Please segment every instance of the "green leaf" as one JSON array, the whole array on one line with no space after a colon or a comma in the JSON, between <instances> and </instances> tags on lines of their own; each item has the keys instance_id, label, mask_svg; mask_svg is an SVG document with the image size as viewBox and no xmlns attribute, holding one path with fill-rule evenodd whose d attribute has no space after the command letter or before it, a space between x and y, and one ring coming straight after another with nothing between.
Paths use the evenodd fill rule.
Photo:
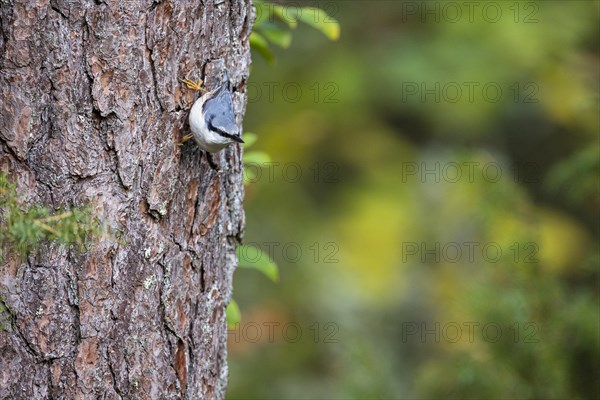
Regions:
<instances>
[{"instance_id":1,"label":"green leaf","mask_svg":"<svg viewBox=\"0 0 600 400\"><path fill-rule=\"evenodd\" d=\"M271 158L270 158L269 154L266 153L261 151L251 151L249 152L244 154L244 163L249 164L260 164L258 165L265 164L271 162Z\"/></svg>"},{"instance_id":2,"label":"green leaf","mask_svg":"<svg viewBox=\"0 0 600 400\"><path fill-rule=\"evenodd\" d=\"M230 301L226 308L226 319L228 328L234 328L241 320L241 312L237 303L232 297Z\"/></svg>"},{"instance_id":3,"label":"green leaf","mask_svg":"<svg viewBox=\"0 0 600 400\"><path fill-rule=\"evenodd\" d=\"M314 7L305 7L298 10L297 19L309 25L323 33L328 38L334 41L339 39L340 35L340 26L337 20L328 15L324 10Z\"/></svg>"},{"instance_id":4,"label":"green leaf","mask_svg":"<svg viewBox=\"0 0 600 400\"><path fill-rule=\"evenodd\" d=\"M297 22L296 17L295 15L291 16L287 15L283 6L275 5L271 5L272 15L277 16L280 20L284 22L288 25L290 29L295 29L297 26Z\"/></svg>"},{"instance_id":5,"label":"green leaf","mask_svg":"<svg viewBox=\"0 0 600 400\"><path fill-rule=\"evenodd\" d=\"M274 62L274 56L272 52L269 47L267 40L263 36L256 32L252 32L249 39L251 47L257 51L267 62L272 63Z\"/></svg>"},{"instance_id":6,"label":"green leaf","mask_svg":"<svg viewBox=\"0 0 600 400\"><path fill-rule=\"evenodd\" d=\"M267 5L266 7L264 3L264 2L260 0L254 0L253 2L256 9L256 18L254 22L253 29L257 29L258 28L264 23L269 20L268 9Z\"/></svg>"},{"instance_id":7,"label":"green leaf","mask_svg":"<svg viewBox=\"0 0 600 400\"><path fill-rule=\"evenodd\" d=\"M274 282L279 281L279 271L277 266L273 260L264 252L259 247L248 245L243 245L237 248L237 253L239 261L239 268L243 268L254 269L262 273Z\"/></svg>"},{"instance_id":8,"label":"green leaf","mask_svg":"<svg viewBox=\"0 0 600 400\"><path fill-rule=\"evenodd\" d=\"M590 144L559 163L555 164L546 175L544 184L551 193L557 193L562 192L573 204L580 205L588 199L594 198L597 194L599 175L600 160L598 157L597 146Z\"/></svg>"},{"instance_id":9,"label":"green leaf","mask_svg":"<svg viewBox=\"0 0 600 400\"><path fill-rule=\"evenodd\" d=\"M244 140L244 144L243 145L244 149L248 148L254 144L257 140L258 138L257 134L251 132L247 132L243 134L242 139Z\"/></svg>"},{"instance_id":10,"label":"green leaf","mask_svg":"<svg viewBox=\"0 0 600 400\"><path fill-rule=\"evenodd\" d=\"M262 35L269 41L274 44L285 49L289 48L292 40L292 35L291 31L285 29L280 26L273 24L264 24L259 30Z\"/></svg>"}]
</instances>

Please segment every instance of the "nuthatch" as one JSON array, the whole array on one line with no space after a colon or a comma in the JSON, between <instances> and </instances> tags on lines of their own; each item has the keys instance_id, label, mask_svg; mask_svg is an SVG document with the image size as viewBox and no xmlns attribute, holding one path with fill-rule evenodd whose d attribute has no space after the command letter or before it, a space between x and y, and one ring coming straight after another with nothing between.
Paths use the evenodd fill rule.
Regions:
<instances>
[{"instance_id":1,"label":"nuthatch","mask_svg":"<svg viewBox=\"0 0 600 400\"><path fill-rule=\"evenodd\" d=\"M235 122L231 92L229 88L229 81L226 74L224 80L220 87L213 91L207 91L201 87L202 81L197 84L195 82L185 79L181 81L191 89L205 92L193 105L190 111L189 119L189 123L192 133L183 138L182 143L193 137L199 146L207 152L214 153L219 151L228 145L235 142L240 143L244 143Z\"/></svg>"}]
</instances>

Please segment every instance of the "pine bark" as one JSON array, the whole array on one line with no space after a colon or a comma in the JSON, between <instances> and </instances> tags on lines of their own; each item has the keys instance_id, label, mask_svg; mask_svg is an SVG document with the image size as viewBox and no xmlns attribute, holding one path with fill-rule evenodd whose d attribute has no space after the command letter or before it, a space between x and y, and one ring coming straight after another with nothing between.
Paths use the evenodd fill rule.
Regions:
<instances>
[{"instance_id":1,"label":"pine bark","mask_svg":"<svg viewBox=\"0 0 600 400\"><path fill-rule=\"evenodd\" d=\"M72 1L68 0L0 0L0 169L8 170L25 202L43 203L55 209L91 204L96 214L122 239L109 238L96 243L83 252L54 246L20 261L12 258L0 266L0 399L202 399L223 398L227 379L225 308L230 298L236 243L240 240L244 224L241 148L235 144L213 156L214 168L193 141L179 147L180 138L189 132L187 114L197 94L180 83L180 78L204 78L207 88L218 86L225 69L234 87L234 106L239 124L245 109L245 87L250 59L248 40L253 16L250 0L155 1L147 0Z\"/></svg>"}]
</instances>

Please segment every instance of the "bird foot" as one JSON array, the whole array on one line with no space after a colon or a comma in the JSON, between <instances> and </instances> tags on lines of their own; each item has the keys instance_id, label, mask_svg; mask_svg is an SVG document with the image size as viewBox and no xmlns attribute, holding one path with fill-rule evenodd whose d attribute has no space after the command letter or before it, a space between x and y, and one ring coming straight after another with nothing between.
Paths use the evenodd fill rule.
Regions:
<instances>
[{"instance_id":1,"label":"bird foot","mask_svg":"<svg viewBox=\"0 0 600 400\"><path fill-rule=\"evenodd\" d=\"M208 91L207 90L202 88L203 81L199 79L197 83L191 80L187 79L181 79L181 83L182 82L189 88L193 90L204 92Z\"/></svg>"},{"instance_id":2,"label":"bird foot","mask_svg":"<svg viewBox=\"0 0 600 400\"><path fill-rule=\"evenodd\" d=\"M183 136L179 144L179 146L181 146L192 138L193 138L193 134L190 134Z\"/></svg>"}]
</instances>

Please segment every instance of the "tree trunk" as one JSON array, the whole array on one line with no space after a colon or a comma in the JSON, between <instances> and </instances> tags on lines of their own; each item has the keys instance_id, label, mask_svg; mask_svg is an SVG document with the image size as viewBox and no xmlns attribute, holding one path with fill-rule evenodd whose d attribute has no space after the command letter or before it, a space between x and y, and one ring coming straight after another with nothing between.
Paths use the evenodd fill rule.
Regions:
<instances>
[{"instance_id":1,"label":"tree trunk","mask_svg":"<svg viewBox=\"0 0 600 400\"><path fill-rule=\"evenodd\" d=\"M0 266L0 399L200 399L223 398L227 379L225 308L230 298L236 245L244 225L241 148L235 144L213 156L214 169L193 140L180 147L180 137L189 132L188 111L197 95L179 82L179 78L204 79L208 89L218 85L225 69L233 85L236 116L240 124L245 106L245 87L250 59L248 42L253 16L250 0L159 1L143 0L72 1L68 0L0 0L0 169L8 170L25 201L43 203L56 209L91 204L98 216L114 231L123 232L120 240L102 240L84 252L53 246L24 262L12 260Z\"/></svg>"}]
</instances>

